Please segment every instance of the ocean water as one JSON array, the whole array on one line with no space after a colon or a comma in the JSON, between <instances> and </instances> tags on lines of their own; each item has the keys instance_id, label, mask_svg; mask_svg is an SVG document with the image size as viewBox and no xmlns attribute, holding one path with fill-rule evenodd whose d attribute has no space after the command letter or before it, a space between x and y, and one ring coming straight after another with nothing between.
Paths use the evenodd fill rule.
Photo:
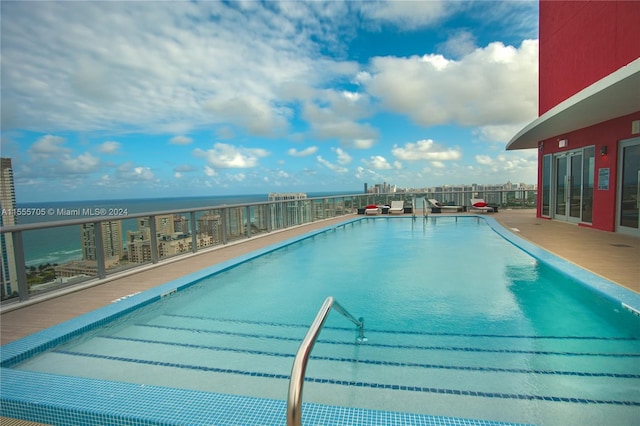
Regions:
<instances>
[{"instance_id":1,"label":"ocean water","mask_svg":"<svg viewBox=\"0 0 640 426\"><path fill-rule=\"evenodd\" d=\"M85 210L107 209L117 211L125 211L129 214L158 211L252 203L268 201L268 194L251 194L249 195L183 197L134 199L76 201L44 202L17 203L17 208L37 209L46 213L41 215L25 216L18 216L18 224L23 224L78 219L91 216L81 214ZM80 260L82 256L80 245L81 237L79 225L74 225L43 230L23 232L23 238L26 266L36 266L49 263L62 263L74 260ZM353 194L354 192L316 193L307 193L308 198L337 195ZM126 231L137 229L135 219L123 221L123 233L126 237ZM79 214L65 214L79 209Z\"/></svg>"}]
</instances>

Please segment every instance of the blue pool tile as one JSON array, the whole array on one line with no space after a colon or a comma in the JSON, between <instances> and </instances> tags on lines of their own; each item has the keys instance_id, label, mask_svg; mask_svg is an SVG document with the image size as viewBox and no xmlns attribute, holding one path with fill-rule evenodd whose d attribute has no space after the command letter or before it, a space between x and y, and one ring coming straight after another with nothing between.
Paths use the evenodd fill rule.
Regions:
<instances>
[{"instance_id":1,"label":"blue pool tile","mask_svg":"<svg viewBox=\"0 0 640 426\"><path fill-rule=\"evenodd\" d=\"M23 418L46 423L70 425L100 425L123 424L141 425L284 424L285 401L237 396L52 375L41 373L32 373L2 368L2 400L0 414L11 417ZM147 292L136 295L103 308L2 347L0 359L3 367L13 365L131 311L159 299L164 293L188 287L206 276L236 264L239 259L186 276ZM305 425L351 424L356 425L501 425L505 423L329 406L304 403L303 418ZM348 386L365 387L510 399L534 399L581 404L603 403L608 404L613 402L550 396L518 395L420 387L389 384L355 382L320 379L319 383L333 383ZM640 297L608 284L601 279L577 270L578 279L612 299L624 301L631 306L640 307ZM534 257L545 259L567 274L573 273L574 269L534 247L528 247ZM290 241L243 257L240 261L246 261L294 241ZM625 406L633 403L626 401L614 401ZM502 235L513 243L514 235ZM273 374L261 374L265 377L281 378ZM457 348L470 353L474 348ZM258 376L257 372L248 372L253 376ZM527 242L517 242L520 247Z\"/></svg>"}]
</instances>

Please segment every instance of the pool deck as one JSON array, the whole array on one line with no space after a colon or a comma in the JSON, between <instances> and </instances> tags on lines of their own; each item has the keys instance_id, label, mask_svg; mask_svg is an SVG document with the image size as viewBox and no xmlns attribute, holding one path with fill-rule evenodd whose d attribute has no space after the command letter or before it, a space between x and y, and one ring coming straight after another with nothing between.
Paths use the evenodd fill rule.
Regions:
<instances>
[{"instance_id":1,"label":"pool deck","mask_svg":"<svg viewBox=\"0 0 640 426\"><path fill-rule=\"evenodd\" d=\"M109 304L115 300L151 288L193 272L308 232L344 222L358 216L342 216L231 243L215 249L192 255L168 260L147 268L141 268L136 272L112 277L98 285L71 291L63 295L41 301L35 298L17 309L8 306L3 309L0 318L0 329L1 343L5 344ZM535 218L535 210L500 210L499 214L483 213L495 219L508 230L528 241L566 260L640 294L640 238L601 231L566 223ZM458 215L469 215L469 213L458 213Z\"/></svg>"}]
</instances>

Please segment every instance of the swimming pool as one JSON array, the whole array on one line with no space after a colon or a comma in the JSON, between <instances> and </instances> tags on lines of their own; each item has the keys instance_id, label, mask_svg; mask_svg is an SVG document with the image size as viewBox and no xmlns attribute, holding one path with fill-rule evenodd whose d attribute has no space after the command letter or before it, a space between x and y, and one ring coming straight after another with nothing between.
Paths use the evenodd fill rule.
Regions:
<instances>
[{"instance_id":1,"label":"swimming pool","mask_svg":"<svg viewBox=\"0 0 640 426\"><path fill-rule=\"evenodd\" d=\"M555 268L568 272L572 268L512 237L508 238L546 262L538 261L493 231L503 232L491 219L438 217L426 220L405 218L367 218L306 236L297 243L286 242L254 259L246 258L189 276L117 304L40 336L48 351L32 357L36 343L24 341L19 351L14 344L3 346L3 374L3 406L25 410L46 409L56 389L42 391L42 382L63 390L58 397L66 405L92 405L104 415L116 413L184 424L189 409L201 414L201 424L284 424L284 401L293 355L325 296L332 295L355 316L364 316L368 343L355 345L355 329L339 315L331 314L313 352L305 381L303 420L306 424L338 424L326 418L365 419L357 424L376 424L384 417L427 422L438 416L527 423L566 424L630 423L640 416L639 319L621 307L621 301L638 308L638 296L577 269L580 279L598 290L594 292ZM61 345L56 343L77 327L90 331ZM32 397L31 405L4 399L14 393ZM162 299L123 317L119 312L158 298ZM100 330L88 324L95 321L108 323Z\"/></svg>"}]
</instances>

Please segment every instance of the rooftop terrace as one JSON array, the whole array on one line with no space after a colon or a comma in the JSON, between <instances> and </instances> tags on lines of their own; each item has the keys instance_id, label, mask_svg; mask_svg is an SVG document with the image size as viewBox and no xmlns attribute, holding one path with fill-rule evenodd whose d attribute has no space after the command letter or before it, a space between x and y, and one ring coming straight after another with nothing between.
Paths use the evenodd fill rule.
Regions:
<instances>
[{"instance_id":1,"label":"rooftop terrace","mask_svg":"<svg viewBox=\"0 0 640 426\"><path fill-rule=\"evenodd\" d=\"M210 251L168 260L147 268L142 268L124 275L111 277L103 283L86 288L76 287L57 297L46 300L36 297L32 298L20 308L1 312L1 343L7 343L109 304L115 300L156 286L196 271L313 230L340 223L354 216L342 216L267 234L257 237L228 244ZM508 230L560 257L620 285L640 293L640 238L596 230L565 223L535 218L535 210L502 210L495 214L488 213ZM419 210L417 220L422 220ZM464 216L470 213L457 213Z\"/></svg>"},{"instance_id":2,"label":"rooftop terrace","mask_svg":"<svg viewBox=\"0 0 640 426\"><path fill-rule=\"evenodd\" d=\"M156 265L138 269L119 276L113 276L97 285L89 283L82 288L69 289L63 294L45 300L41 295L19 305L3 310L0 323L2 344L8 343L67 320L109 304L115 300L154 287L196 271L294 237L352 219L350 215L315 222L266 234L245 240L236 241L209 251L166 260ZM535 210L502 210L496 214L487 213L509 231L561 258L640 294L640 238L601 231L560 222L535 218ZM40 423L0 417L0 423L18 426L34 426ZM422 220L422 212L418 211L416 220ZM469 215L469 213L453 213L459 215Z\"/></svg>"}]
</instances>

